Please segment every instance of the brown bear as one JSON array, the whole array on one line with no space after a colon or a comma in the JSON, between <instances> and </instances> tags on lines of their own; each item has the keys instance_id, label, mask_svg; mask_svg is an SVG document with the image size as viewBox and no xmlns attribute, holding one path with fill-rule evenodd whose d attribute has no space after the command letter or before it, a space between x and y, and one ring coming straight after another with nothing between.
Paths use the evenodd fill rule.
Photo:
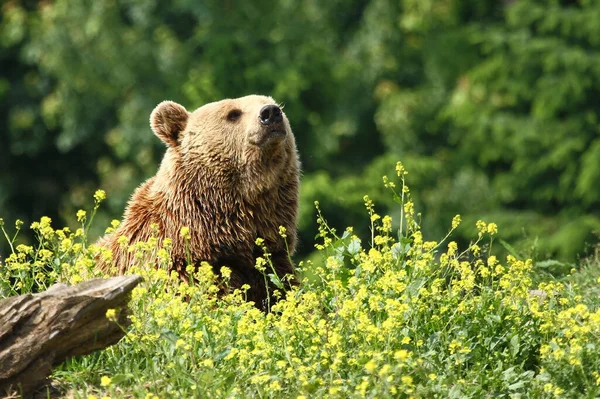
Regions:
<instances>
[{"instance_id":1,"label":"brown bear","mask_svg":"<svg viewBox=\"0 0 600 399\"><path fill-rule=\"evenodd\" d=\"M218 273L222 265L231 268L230 288L239 288L244 284L251 285L246 297L263 309L267 295L264 276L255 267L255 260L264 253L255 243L257 238L262 238L271 256L274 268L280 278L293 273L293 267L289 257L294 251L297 239L296 227L300 166L294 138L287 116L271 97L251 95L236 99L229 99L207 104L190 113L182 105L169 101L161 102L151 113L150 124L153 131L168 147L157 173L135 190L126 208L123 221L116 231L100 239L98 244L113 250L113 263L122 273L134 262L132 255L116 241L121 236L127 236L130 244L151 238L153 224L158 225L158 239L169 237L173 240L172 251L173 267L184 279L188 256L185 241L179 234L183 226L189 227L189 254L194 265L207 260ZM287 238L283 240L279 226L285 227Z\"/></svg>"}]
</instances>

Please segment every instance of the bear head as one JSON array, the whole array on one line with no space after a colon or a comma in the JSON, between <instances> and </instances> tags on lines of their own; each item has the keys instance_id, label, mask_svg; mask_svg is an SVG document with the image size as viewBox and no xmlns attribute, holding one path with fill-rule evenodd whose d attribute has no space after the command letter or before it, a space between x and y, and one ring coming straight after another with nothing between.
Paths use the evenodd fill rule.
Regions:
<instances>
[{"instance_id":1,"label":"bear head","mask_svg":"<svg viewBox=\"0 0 600 399\"><path fill-rule=\"evenodd\" d=\"M153 131L168 147L161 169L171 175L175 172L178 179L190 180L201 177L226 184L238 184L245 195L255 195L278 184L281 180L281 175L289 168L295 169L298 163L294 139L289 122L281 107L272 98L258 95L252 95L240 98L224 100L207 104L189 113L183 106L171 101L164 101L155 108L150 117L150 124Z\"/></svg>"}]
</instances>

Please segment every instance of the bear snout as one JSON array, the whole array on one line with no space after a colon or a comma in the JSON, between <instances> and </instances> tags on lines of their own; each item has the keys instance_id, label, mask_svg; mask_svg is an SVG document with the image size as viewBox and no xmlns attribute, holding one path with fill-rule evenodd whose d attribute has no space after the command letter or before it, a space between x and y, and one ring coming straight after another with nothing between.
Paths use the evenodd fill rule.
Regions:
<instances>
[{"instance_id":1,"label":"bear snout","mask_svg":"<svg viewBox=\"0 0 600 399\"><path fill-rule=\"evenodd\" d=\"M281 109L276 105L271 104L265 106L260 110L258 118L261 124L265 125L269 125L278 123L282 123L283 118Z\"/></svg>"},{"instance_id":2,"label":"bear snout","mask_svg":"<svg viewBox=\"0 0 600 399\"><path fill-rule=\"evenodd\" d=\"M258 115L258 119L260 128L254 131L249 134L249 140L252 144L261 146L283 142L288 133L282 110L278 105L270 104L261 108Z\"/></svg>"}]
</instances>

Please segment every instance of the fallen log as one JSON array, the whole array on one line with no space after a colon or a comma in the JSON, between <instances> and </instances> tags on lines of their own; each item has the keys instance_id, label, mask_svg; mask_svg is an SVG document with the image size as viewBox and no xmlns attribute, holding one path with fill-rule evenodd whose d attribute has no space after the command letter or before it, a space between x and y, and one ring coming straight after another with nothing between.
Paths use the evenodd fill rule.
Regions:
<instances>
[{"instance_id":1,"label":"fallen log","mask_svg":"<svg viewBox=\"0 0 600 399\"><path fill-rule=\"evenodd\" d=\"M26 397L47 383L47 379L53 368L70 357L89 353L116 343L125 335L123 328L129 324L127 316L127 304L131 290L142 280L139 276L132 275L103 279L94 279L72 286L58 283L42 293L21 295L0 300L0 397L16 393ZM106 314L107 309L116 309L116 323L107 319Z\"/></svg>"}]
</instances>

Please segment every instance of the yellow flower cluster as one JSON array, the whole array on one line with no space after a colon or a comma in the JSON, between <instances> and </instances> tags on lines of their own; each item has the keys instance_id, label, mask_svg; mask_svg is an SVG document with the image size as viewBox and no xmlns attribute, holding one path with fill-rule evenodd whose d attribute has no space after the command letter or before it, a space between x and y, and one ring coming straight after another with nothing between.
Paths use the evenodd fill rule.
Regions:
<instances>
[{"instance_id":1,"label":"yellow flower cluster","mask_svg":"<svg viewBox=\"0 0 600 399\"><path fill-rule=\"evenodd\" d=\"M509 256L504 260L491 253L489 243L499 233L496 224L477 221L477 238L465 248L448 238L461 223L459 214L453 218L448 235L438 241L425 241L405 182L406 169L397 164L400 192L388 178L383 181L399 200L399 220L377 214L372 199L364 197L372 235L363 241L349 227L339 235L326 222L317 205L319 230L318 256L299 265L300 286L280 295L282 299L266 314L244 300L247 287L224 293L233 271L226 265L215 269L207 263L186 266L186 282L170 266L171 241L154 238L130 245L126 236L119 243L131 253L135 263L129 272L142 275L144 282L132 291L130 323L125 340L101 353L92 364L102 368L100 381L84 382L77 387L93 387L91 394L134 397L297 397L476 397L500 395L553 397L600 394L599 353L600 311L585 304L574 287L556 281L533 285L534 262ZM110 262L110 251L86 245L85 231L52 230L50 218L43 218L32 226L38 237L40 246L17 245L0 274L1 292L18 293L42 289L55 281L76 282L102 274L94 268L98 255ZM270 255L265 251L255 265L260 272L269 273ZM117 318L117 310L110 309L105 316L114 322ZM190 229L182 226L179 236L190 239ZM95 203L104 200L104 195L97 193ZM257 239L257 245L266 251L263 240ZM400 235L394 231L394 222L399 223Z\"/></svg>"}]
</instances>

